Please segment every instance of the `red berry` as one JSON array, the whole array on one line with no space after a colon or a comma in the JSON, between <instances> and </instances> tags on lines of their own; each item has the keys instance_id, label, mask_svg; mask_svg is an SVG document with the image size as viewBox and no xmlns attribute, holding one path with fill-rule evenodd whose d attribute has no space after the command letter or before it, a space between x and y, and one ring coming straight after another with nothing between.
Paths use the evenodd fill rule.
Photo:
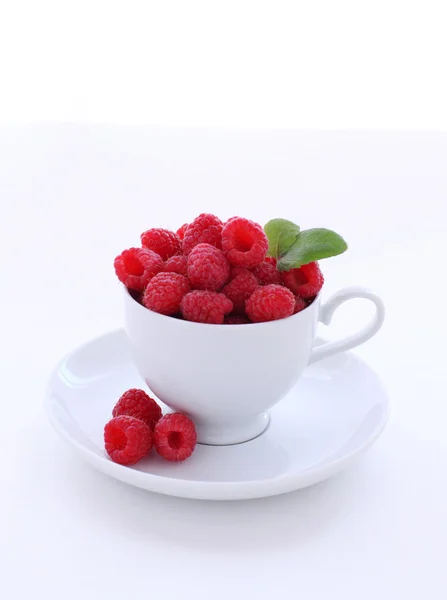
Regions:
<instances>
[{"instance_id":1,"label":"red berry","mask_svg":"<svg viewBox=\"0 0 447 600\"><path fill-rule=\"evenodd\" d=\"M184 239L185 232L189 225L188 223L184 223L177 231L176 234L181 241Z\"/></svg>"},{"instance_id":2,"label":"red berry","mask_svg":"<svg viewBox=\"0 0 447 600\"><path fill-rule=\"evenodd\" d=\"M199 244L193 248L188 257L187 266L187 274L192 287L198 289L206 289L215 291L221 288L225 284L229 277L230 273L230 267L222 251L209 244Z\"/></svg>"},{"instance_id":3,"label":"red berry","mask_svg":"<svg viewBox=\"0 0 447 600\"><path fill-rule=\"evenodd\" d=\"M240 315L235 315L231 314L233 315L228 315L224 320L224 324L233 325L242 324L246 324L250 323L250 322L247 317Z\"/></svg>"},{"instance_id":4,"label":"red berry","mask_svg":"<svg viewBox=\"0 0 447 600\"><path fill-rule=\"evenodd\" d=\"M233 312L245 314L245 303L248 298L259 286L258 281L252 272L246 269L237 268L232 271L236 273L229 283L223 287L221 291L233 302Z\"/></svg>"},{"instance_id":5,"label":"red berry","mask_svg":"<svg viewBox=\"0 0 447 600\"><path fill-rule=\"evenodd\" d=\"M231 267L230 270L230 277L229 281L233 280L236 276L247 274L245 273L250 272L252 271L244 267Z\"/></svg>"},{"instance_id":6,"label":"red berry","mask_svg":"<svg viewBox=\"0 0 447 600\"><path fill-rule=\"evenodd\" d=\"M238 217L230 219L226 224L222 232L222 248L225 253L228 260L231 265L249 268L259 265L264 259L267 253L268 247L268 240L261 226L247 219Z\"/></svg>"},{"instance_id":7,"label":"red berry","mask_svg":"<svg viewBox=\"0 0 447 600\"><path fill-rule=\"evenodd\" d=\"M279 284L278 285L282 284L281 273L276 269L276 264L273 264L267 259L259 265L254 267L252 271L260 285Z\"/></svg>"},{"instance_id":8,"label":"red berry","mask_svg":"<svg viewBox=\"0 0 447 600\"><path fill-rule=\"evenodd\" d=\"M168 461L182 461L191 456L197 442L197 436L194 424L189 417L180 413L172 413L166 415L157 423L154 433L154 443L157 453Z\"/></svg>"},{"instance_id":9,"label":"red berry","mask_svg":"<svg viewBox=\"0 0 447 600\"><path fill-rule=\"evenodd\" d=\"M299 296L295 296L295 306L293 315L303 310L307 307L307 304L305 300L304 300Z\"/></svg>"},{"instance_id":10,"label":"red berry","mask_svg":"<svg viewBox=\"0 0 447 600\"><path fill-rule=\"evenodd\" d=\"M312 262L301 267L282 272L282 277L284 285L290 289L294 294L306 298L316 296L323 286L324 278L317 262Z\"/></svg>"},{"instance_id":11,"label":"red berry","mask_svg":"<svg viewBox=\"0 0 447 600\"><path fill-rule=\"evenodd\" d=\"M232 311L233 307L232 303L224 294L206 290L195 290L185 295L181 303L181 312L185 320L202 323L217 324L222 324L224 320L224 316Z\"/></svg>"},{"instance_id":12,"label":"red berry","mask_svg":"<svg viewBox=\"0 0 447 600\"><path fill-rule=\"evenodd\" d=\"M144 422L153 429L156 423L162 417L162 411L156 401L149 396L143 391L143 390L134 388L128 390L122 394L115 406L112 413L113 417L117 417L123 415L134 417Z\"/></svg>"},{"instance_id":13,"label":"red berry","mask_svg":"<svg viewBox=\"0 0 447 600\"><path fill-rule=\"evenodd\" d=\"M259 322L270 321L284 318L292 315L295 308L295 298L291 291L283 286L273 284L260 287L250 296L246 303L246 309L248 317L254 322Z\"/></svg>"},{"instance_id":14,"label":"red berry","mask_svg":"<svg viewBox=\"0 0 447 600\"><path fill-rule=\"evenodd\" d=\"M186 276L187 274L187 257L182 255L177 255L170 258L164 265L163 272L172 272L180 274Z\"/></svg>"},{"instance_id":15,"label":"red berry","mask_svg":"<svg viewBox=\"0 0 447 600\"><path fill-rule=\"evenodd\" d=\"M189 254L193 248L199 244L204 243L209 244L219 249L222 249L222 229L223 225L219 218L211 214L203 213L196 218L187 228L185 232L182 244L184 254Z\"/></svg>"},{"instance_id":16,"label":"red berry","mask_svg":"<svg viewBox=\"0 0 447 600\"><path fill-rule=\"evenodd\" d=\"M181 246L180 240L175 233L169 230L160 228L153 228L144 232L141 236L141 242L143 246L159 254L163 260L165 260L180 252Z\"/></svg>"},{"instance_id":17,"label":"red berry","mask_svg":"<svg viewBox=\"0 0 447 600\"><path fill-rule=\"evenodd\" d=\"M158 273L149 283L144 292L143 299L144 306L152 311L167 315L173 315L179 312L181 300L186 293L191 289L187 278L182 275L175 273Z\"/></svg>"},{"instance_id":18,"label":"red berry","mask_svg":"<svg viewBox=\"0 0 447 600\"><path fill-rule=\"evenodd\" d=\"M130 416L123 415L114 418L105 425L104 434L105 450L113 461L122 465L130 465L134 464L149 453L153 444L153 438L151 429L147 424L140 420Z\"/></svg>"},{"instance_id":19,"label":"red berry","mask_svg":"<svg viewBox=\"0 0 447 600\"><path fill-rule=\"evenodd\" d=\"M131 289L138 291L143 290L152 277L153 277L163 269L163 262L159 255L145 248L131 248L123 251L120 255L115 258L114 265L115 271L118 278L124 285Z\"/></svg>"}]
</instances>

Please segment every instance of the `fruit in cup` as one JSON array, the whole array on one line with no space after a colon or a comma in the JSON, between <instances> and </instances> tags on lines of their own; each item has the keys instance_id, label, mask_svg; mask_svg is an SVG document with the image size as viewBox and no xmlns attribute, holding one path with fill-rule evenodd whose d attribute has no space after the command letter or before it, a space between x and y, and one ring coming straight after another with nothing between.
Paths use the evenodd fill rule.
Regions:
<instances>
[{"instance_id":1,"label":"fruit in cup","mask_svg":"<svg viewBox=\"0 0 447 600\"><path fill-rule=\"evenodd\" d=\"M257 279L259 284L262 285L277 284L281 285L282 283L281 273L278 270L276 266L276 261L271 262L267 259L260 264L252 269L252 272Z\"/></svg>"},{"instance_id":2,"label":"fruit in cup","mask_svg":"<svg viewBox=\"0 0 447 600\"><path fill-rule=\"evenodd\" d=\"M323 286L324 278L317 262L311 262L311 263L304 265L299 268L291 269L282 273L282 280L285 286L289 288L295 295L305 299L316 296Z\"/></svg>"},{"instance_id":3,"label":"fruit in cup","mask_svg":"<svg viewBox=\"0 0 447 600\"><path fill-rule=\"evenodd\" d=\"M284 219L272 219L263 228L253 221L240 217L233 217L224 223L215 215L203 213L190 223L185 223L175 232L160 228L149 229L141 235L142 248L129 248L116 257L114 265L118 278L129 290L148 309L169 316L201 323L224 324L239 324L256 323L285 318L304 310L315 298L323 286L324 278L317 261L344 252L347 248L346 242L336 233L327 229L313 229L301 231L297 225Z\"/></svg>"},{"instance_id":4,"label":"fruit in cup","mask_svg":"<svg viewBox=\"0 0 447 600\"><path fill-rule=\"evenodd\" d=\"M116 275L123 284L131 290L140 291L144 290L148 283L156 274L162 270L164 265L163 261L159 255L152 251L144 248L131 248L123 251L120 255L115 258L114 264Z\"/></svg>"},{"instance_id":5,"label":"fruit in cup","mask_svg":"<svg viewBox=\"0 0 447 600\"><path fill-rule=\"evenodd\" d=\"M262 322L276 320L291 316L294 312L295 306L295 297L291 291L283 286L275 284L260 287L247 299L246 306L247 315L252 322Z\"/></svg>"},{"instance_id":6,"label":"fruit in cup","mask_svg":"<svg viewBox=\"0 0 447 600\"><path fill-rule=\"evenodd\" d=\"M230 275L230 266L223 252L217 248L207 243L200 243L193 248L189 254L187 260L187 276L192 287L198 289L217 291L222 288L228 280Z\"/></svg>"},{"instance_id":7,"label":"fruit in cup","mask_svg":"<svg viewBox=\"0 0 447 600\"><path fill-rule=\"evenodd\" d=\"M225 315L229 314L233 309L233 304L229 298L224 294L208 290L195 290L186 294L183 298L180 307L182 316L186 320L200 323L217 324L223 324Z\"/></svg>"},{"instance_id":8,"label":"fruit in cup","mask_svg":"<svg viewBox=\"0 0 447 600\"><path fill-rule=\"evenodd\" d=\"M222 249L222 234L223 224L217 216L210 214L202 213L187 226L183 232L181 231L185 225L179 231L183 233L182 246L183 254L187 255L191 252L193 248L199 244L205 243L213 246L218 249Z\"/></svg>"},{"instance_id":9,"label":"fruit in cup","mask_svg":"<svg viewBox=\"0 0 447 600\"><path fill-rule=\"evenodd\" d=\"M190 291L190 283L186 277L177 273L166 273L162 272L155 276L148 284L144 292L142 301L145 307L153 311L166 315L173 315L179 312L181 303L183 296Z\"/></svg>"},{"instance_id":10,"label":"fruit in cup","mask_svg":"<svg viewBox=\"0 0 447 600\"><path fill-rule=\"evenodd\" d=\"M160 255L163 260L165 260L179 253L181 244L179 238L175 233L165 229L159 228L154 228L148 230L141 235L141 240L142 246L147 248Z\"/></svg>"},{"instance_id":11,"label":"fruit in cup","mask_svg":"<svg viewBox=\"0 0 447 600\"><path fill-rule=\"evenodd\" d=\"M226 295L229 300L233 303L233 312L239 314L245 315L245 306L248 299L259 286L258 280L254 274L247 269L241 268L237 268L232 270L230 281L222 289L222 293Z\"/></svg>"},{"instance_id":12,"label":"fruit in cup","mask_svg":"<svg viewBox=\"0 0 447 600\"><path fill-rule=\"evenodd\" d=\"M267 254L269 243L267 238L261 226L254 222L244 218L236 217L228 221L222 231L222 247L229 262L232 266L249 268L258 266L265 258Z\"/></svg>"},{"instance_id":13,"label":"fruit in cup","mask_svg":"<svg viewBox=\"0 0 447 600\"><path fill-rule=\"evenodd\" d=\"M172 272L187 276L187 257L183 255L176 255L167 260L163 268L163 272Z\"/></svg>"},{"instance_id":14,"label":"fruit in cup","mask_svg":"<svg viewBox=\"0 0 447 600\"><path fill-rule=\"evenodd\" d=\"M294 313L292 314L295 314L303 310L309 305L304 299L297 295L295 297L295 302Z\"/></svg>"}]
</instances>

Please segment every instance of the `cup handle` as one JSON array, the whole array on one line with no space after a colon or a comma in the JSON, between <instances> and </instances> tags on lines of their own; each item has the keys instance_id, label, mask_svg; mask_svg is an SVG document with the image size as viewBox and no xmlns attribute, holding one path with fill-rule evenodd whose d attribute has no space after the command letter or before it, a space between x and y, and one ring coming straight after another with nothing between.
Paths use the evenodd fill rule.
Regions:
<instances>
[{"instance_id":1,"label":"cup handle","mask_svg":"<svg viewBox=\"0 0 447 600\"><path fill-rule=\"evenodd\" d=\"M364 298L373 302L376 309L375 315L369 324L359 332L337 341L329 342L313 348L308 365L339 352L351 349L363 343L372 337L381 327L384 321L385 311L384 304L381 298L369 290L361 287L349 287L341 290L332 295L328 301L320 306L319 321L326 325L330 324L333 315L335 311L342 303L355 298Z\"/></svg>"}]
</instances>

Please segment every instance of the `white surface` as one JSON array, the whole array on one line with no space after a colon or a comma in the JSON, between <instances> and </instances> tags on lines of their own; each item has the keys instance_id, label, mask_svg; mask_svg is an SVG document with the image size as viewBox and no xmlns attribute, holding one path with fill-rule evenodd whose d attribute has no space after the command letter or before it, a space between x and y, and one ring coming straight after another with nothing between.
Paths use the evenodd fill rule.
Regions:
<instances>
[{"instance_id":1,"label":"white surface","mask_svg":"<svg viewBox=\"0 0 447 600\"><path fill-rule=\"evenodd\" d=\"M121 481L150 491L187 498L210 500L235 500L267 497L303 488L324 480L344 469L362 452L368 448L383 430L389 415L389 400L375 373L359 359L346 353L338 354L306 369L297 384L270 412L269 426L260 436L245 443L221 447L198 444L191 458L180 464L174 465L160 458L154 452L131 468L115 464L107 456L104 450L103 426L109 421L114 402L127 389L145 387L132 361L131 348L124 330L117 330L88 342L65 357L52 374L45 400L46 411L53 426L83 459L101 471ZM151 343L156 344L159 338L154 336Z\"/></svg>"},{"instance_id":2,"label":"white surface","mask_svg":"<svg viewBox=\"0 0 447 600\"><path fill-rule=\"evenodd\" d=\"M445 0L377 0L368 3L357 0L224 0L126 0L79 0L70 3L57 0L4 0L0 20L0 121L25 120L99 121L105 123L145 123L154 125L342 128L359 127L447 128L447 88L444 75L447 40L445 33Z\"/></svg>"},{"instance_id":3,"label":"white surface","mask_svg":"<svg viewBox=\"0 0 447 600\"><path fill-rule=\"evenodd\" d=\"M39 591L48 599L97 600L171 593L185 598L274 597L293 587L302 598L362 600L406 598L446 598L445 554L447 493L445 263L447 137L429 133L220 133L153 131L138 128L38 126L2 129L0 136L1 343L0 356L3 412L0 425L2 455L1 532L0 541L2 592L11 599L25 599ZM326 483L281 497L238 503L206 503L152 495L111 480L80 462L54 433L41 409L47 376L62 355L93 336L122 325L122 300L111 263L119 250L134 243L143 229L156 224L175 227L203 209L213 209L224 218L240 212L263 222L278 215L297 220L302 227L325 226L341 232L351 245L347 254L321 263L327 280L323 299L343 285L367 285L384 297L388 317L380 333L355 352L368 361L387 386L392 405L390 421L382 437L352 469ZM368 309L359 301L338 310L329 331L334 338L361 324Z\"/></svg>"}]
</instances>

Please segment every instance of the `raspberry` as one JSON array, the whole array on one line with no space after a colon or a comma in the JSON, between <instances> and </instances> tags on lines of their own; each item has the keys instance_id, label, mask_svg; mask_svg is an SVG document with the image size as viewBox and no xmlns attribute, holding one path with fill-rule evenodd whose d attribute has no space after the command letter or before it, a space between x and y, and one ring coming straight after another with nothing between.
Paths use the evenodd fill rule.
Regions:
<instances>
[{"instance_id":1,"label":"raspberry","mask_svg":"<svg viewBox=\"0 0 447 600\"><path fill-rule=\"evenodd\" d=\"M267 262L275 266L275 268L277 264L277 260L273 257L266 257L265 260L265 262Z\"/></svg>"},{"instance_id":2,"label":"raspberry","mask_svg":"<svg viewBox=\"0 0 447 600\"><path fill-rule=\"evenodd\" d=\"M258 282L253 273L246 269L238 268L233 270L232 274L236 272L235 276L228 284L223 287L221 291L232 301L235 313L245 313L245 302L249 297L259 286Z\"/></svg>"},{"instance_id":3,"label":"raspberry","mask_svg":"<svg viewBox=\"0 0 447 600\"><path fill-rule=\"evenodd\" d=\"M129 288L138 291L143 290L150 280L163 269L163 262L159 255L145 248L131 248L124 251L114 259L114 264L115 272L121 282Z\"/></svg>"},{"instance_id":4,"label":"raspberry","mask_svg":"<svg viewBox=\"0 0 447 600\"><path fill-rule=\"evenodd\" d=\"M196 218L187 228L185 232L182 245L184 254L188 255L195 246L202 243L207 243L219 249L222 249L222 231L223 225L219 218L211 214L203 213Z\"/></svg>"},{"instance_id":5,"label":"raspberry","mask_svg":"<svg viewBox=\"0 0 447 600\"><path fill-rule=\"evenodd\" d=\"M295 296L295 302L294 313L292 314L295 314L301 311L307 307L307 303L299 296Z\"/></svg>"},{"instance_id":6,"label":"raspberry","mask_svg":"<svg viewBox=\"0 0 447 600\"><path fill-rule=\"evenodd\" d=\"M283 272L282 277L284 284L296 295L306 298L316 296L323 286L324 278L317 262L312 262L299 268L298 268Z\"/></svg>"},{"instance_id":7,"label":"raspberry","mask_svg":"<svg viewBox=\"0 0 447 600\"><path fill-rule=\"evenodd\" d=\"M170 258L164 265L163 272L172 272L180 274L186 276L187 274L187 257L181 255L177 255Z\"/></svg>"},{"instance_id":8,"label":"raspberry","mask_svg":"<svg viewBox=\"0 0 447 600\"><path fill-rule=\"evenodd\" d=\"M194 424L189 417L180 413L172 413L166 415L157 423L154 433L154 443L157 453L168 461L182 461L190 457L197 443L197 436Z\"/></svg>"},{"instance_id":9,"label":"raspberry","mask_svg":"<svg viewBox=\"0 0 447 600\"><path fill-rule=\"evenodd\" d=\"M316 297L317 296L314 296L310 297L305 300L306 304L306 306L307 306L311 305L314 301Z\"/></svg>"},{"instance_id":10,"label":"raspberry","mask_svg":"<svg viewBox=\"0 0 447 600\"><path fill-rule=\"evenodd\" d=\"M184 223L177 231L176 234L178 238L182 241L184 238L185 232L189 225L188 223Z\"/></svg>"},{"instance_id":11,"label":"raspberry","mask_svg":"<svg viewBox=\"0 0 447 600\"><path fill-rule=\"evenodd\" d=\"M145 290L143 297L143 303L146 308L159 313L167 315L173 315L179 312L181 300L186 293L191 289L187 278L182 275L175 273L158 273L149 283Z\"/></svg>"},{"instance_id":12,"label":"raspberry","mask_svg":"<svg viewBox=\"0 0 447 600\"><path fill-rule=\"evenodd\" d=\"M267 259L259 265L254 267L252 271L261 286L262 285L276 284L281 285L282 281L280 272L276 269L276 264L273 264Z\"/></svg>"},{"instance_id":13,"label":"raspberry","mask_svg":"<svg viewBox=\"0 0 447 600\"><path fill-rule=\"evenodd\" d=\"M228 315L224 320L224 324L232 325L241 324L247 324L251 322L245 316L239 315L235 315L231 314L233 315Z\"/></svg>"},{"instance_id":14,"label":"raspberry","mask_svg":"<svg viewBox=\"0 0 447 600\"><path fill-rule=\"evenodd\" d=\"M180 252L181 244L179 239L176 234L169 230L158 228L152 228L141 234L141 242L143 246L159 254L163 260L165 260Z\"/></svg>"},{"instance_id":15,"label":"raspberry","mask_svg":"<svg viewBox=\"0 0 447 600\"><path fill-rule=\"evenodd\" d=\"M231 267L230 272L230 277L229 281L231 281L236 277L240 275L244 275L248 272L252 272L250 270L244 267Z\"/></svg>"},{"instance_id":16,"label":"raspberry","mask_svg":"<svg viewBox=\"0 0 447 600\"><path fill-rule=\"evenodd\" d=\"M250 296L246 303L246 309L248 317L254 322L259 322L270 321L284 318L292 315L295 307L295 298L291 291L284 287L279 285L272 284L260 287Z\"/></svg>"},{"instance_id":17,"label":"raspberry","mask_svg":"<svg viewBox=\"0 0 447 600\"><path fill-rule=\"evenodd\" d=\"M104 439L106 452L114 462L124 465L130 465L134 464L149 453L153 444L153 438L151 429L147 424L140 420L130 416L123 415L114 418L105 425L104 432Z\"/></svg>"},{"instance_id":18,"label":"raspberry","mask_svg":"<svg viewBox=\"0 0 447 600\"><path fill-rule=\"evenodd\" d=\"M162 415L162 411L158 404L142 390L133 388L128 390L122 394L115 406L112 413L113 417L124 415L136 418L144 422L153 430L156 424Z\"/></svg>"},{"instance_id":19,"label":"raspberry","mask_svg":"<svg viewBox=\"0 0 447 600\"><path fill-rule=\"evenodd\" d=\"M222 248L225 253L230 265L250 268L259 265L265 258L268 248L268 240L261 226L245 218L232 218L226 224L222 232Z\"/></svg>"},{"instance_id":20,"label":"raspberry","mask_svg":"<svg viewBox=\"0 0 447 600\"><path fill-rule=\"evenodd\" d=\"M193 248L188 257L187 266L187 274L190 282L193 288L202 289L206 289L215 291L221 288L225 284L229 277L230 273L230 267L222 251L209 244L199 244Z\"/></svg>"},{"instance_id":21,"label":"raspberry","mask_svg":"<svg viewBox=\"0 0 447 600\"><path fill-rule=\"evenodd\" d=\"M184 318L189 321L212 324L222 324L224 320L224 316L232 311L233 305L231 301L223 294L206 290L195 290L185 295L181 303L181 311Z\"/></svg>"}]
</instances>

